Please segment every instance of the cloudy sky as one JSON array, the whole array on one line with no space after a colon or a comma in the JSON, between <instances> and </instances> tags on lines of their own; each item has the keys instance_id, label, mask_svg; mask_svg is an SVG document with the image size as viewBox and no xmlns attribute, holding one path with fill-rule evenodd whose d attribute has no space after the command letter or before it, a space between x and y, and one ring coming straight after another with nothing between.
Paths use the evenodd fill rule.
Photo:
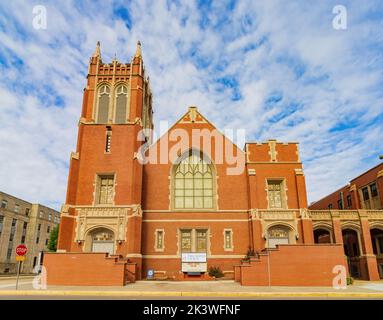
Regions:
<instances>
[{"instance_id":1,"label":"cloudy sky","mask_svg":"<svg viewBox=\"0 0 383 320\"><path fill-rule=\"evenodd\" d=\"M150 76L154 98L155 124L161 120L176 121L190 105L197 105L201 112L220 128L246 128L247 141L262 141L273 138L283 141L299 141L307 181L309 201L314 201L345 184L356 175L379 163L378 155L383 153L383 1L315 1L270 1L143 1L14 1L0 3L0 190L28 200L59 208L65 197L70 151L74 151L83 90L86 82L87 64L97 41L101 41L103 62L110 62L116 53L118 61L128 62L134 53L136 40L141 40L145 66ZM347 30L338 30L333 28L333 7L340 3L347 8ZM34 5L44 5L47 15L46 29L34 29Z\"/></svg>"}]
</instances>

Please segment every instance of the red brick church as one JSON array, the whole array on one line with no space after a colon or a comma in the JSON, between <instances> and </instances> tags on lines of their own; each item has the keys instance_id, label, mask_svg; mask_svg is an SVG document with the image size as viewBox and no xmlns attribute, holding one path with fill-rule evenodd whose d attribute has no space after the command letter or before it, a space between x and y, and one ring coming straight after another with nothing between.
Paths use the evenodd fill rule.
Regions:
<instances>
[{"instance_id":1,"label":"red brick church","mask_svg":"<svg viewBox=\"0 0 383 320\"><path fill-rule=\"evenodd\" d=\"M371 228L383 229L383 215L381 211L357 210L346 215L339 210L308 210L304 172L299 155L298 143L270 140L260 143L246 143L244 149L238 147L222 133L195 107L189 107L183 116L158 140L153 141L153 111L150 84L143 61L139 42L134 57L126 64L113 60L110 64L102 61L99 43L90 60L79 125L76 151L71 153L66 200L62 211L57 253L46 254L44 258L48 284L81 285L121 285L142 279L193 280L210 280L209 271L213 266L221 270L225 279L234 279L244 285L308 285L331 286L342 267L350 276L350 261L345 251L348 245L344 240L345 230L357 231L358 261L358 278L374 280L380 279L376 255L372 252Z\"/></svg>"}]
</instances>

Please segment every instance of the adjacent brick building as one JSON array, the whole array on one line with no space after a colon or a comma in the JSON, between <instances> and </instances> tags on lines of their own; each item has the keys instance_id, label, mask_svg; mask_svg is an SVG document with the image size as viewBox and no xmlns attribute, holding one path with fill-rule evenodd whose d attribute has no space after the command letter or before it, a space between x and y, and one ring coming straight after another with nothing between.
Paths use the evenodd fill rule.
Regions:
<instances>
[{"instance_id":1,"label":"adjacent brick building","mask_svg":"<svg viewBox=\"0 0 383 320\"><path fill-rule=\"evenodd\" d=\"M52 209L39 204L33 204L0 191L0 273L16 273L16 267L17 263L15 259L16 254L15 251L16 246L20 244L25 244L28 250L25 261L22 262L21 273L32 273L34 267L40 263L42 252L46 252L50 233L60 222L60 213Z\"/></svg>"},{"instance_id":2,"label":"adjacent brick building","mask_svg":"<svg viewBox=\"0 0 383 320\"><path fill-rule=\"evenodd\" d=\"M338 215L344 218L342 223L344 227L342 234L344 245L345 253L347 257L351 274L356 278L363 277L365 266L365 261L370 259L377 260L380 277L383 278L383 226L381 221L383 205L383 162L361 174L353 179L345 186L317 201L311 204L308 208L314 212L318 212L316 216L322 215L323 219L327 219L327 228L322 220L322 229L318 227L314 232L317 239L322 242L335 241L329 237L333 237L332 232L331 221ZM324 211L327 210L324 218Z\"/></svg>"},{"instance_id":3,"label":"adjacent brick building","mask_svg":"<svg viewBox=\"0 0 383 320\"><path fill-rule=\"evenodd\" d=\"M235 279L246 285L262 284L266 278L274 284L292 285L300 279L306 279L306 285L330 285L333 277L332 266L347 265L345 256L339 253L343 245L340 213L335 224L330 228L325 211L322 220L317 219L319 215L308 210L305 179L297 142L286 143L270 140L260 143L246 143L243 151L234 144L194 107L189 107L185 114L159 139L153 143L152 98L149 81L143 63L140 43L130 63L123 64L114 59L111 64L102 62L99 43L90 61L78 132L77 149L71 154L66 202L63 206L57 254L46 254L44 261L47 270L48 284L97 285L115 284L145 278L207 280L209 267L218 266L227 278ZM367 244L368 239L363 237L363 252L369 258L364 260L362 278L379 279L376 260ZM113 265L114 275L109 282L102 276L100 280L95 274L106 275ZM316 235L313 224L318 228L324 225L329 234ZM282 282L284 268L289 270L290 282ZM274 261L277 265L265 269L265 261ZM367 224L363 222L363 231L369 230ZM258 271L267 269L268 277ZM285 259L293 254L295 259ZM365 211L364 222L369 213ZM290 276L295 269L295 277Z\"/></svg>"}]
</instances>

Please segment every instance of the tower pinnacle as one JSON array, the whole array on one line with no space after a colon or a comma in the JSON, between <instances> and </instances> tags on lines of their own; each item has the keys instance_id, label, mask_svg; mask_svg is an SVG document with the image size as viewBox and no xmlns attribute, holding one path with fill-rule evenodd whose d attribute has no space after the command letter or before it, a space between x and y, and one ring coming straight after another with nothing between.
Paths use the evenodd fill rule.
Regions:
<instances>
[{"instance_id":1,"label":"tower pinnacle","mask_svg":"<svg viewBox=\"0 0 383 320\"><path fill-rule=\"evenodd\" d=\"M97 41L95 52L94 51L93 57L97 57L101 58L100 45L100 41Z\"/></svg>"},{"instance_id":2,"label":"tower pinnacle","mask_svg":"<svg viewBox=\"0 0 383 320\"><path fill-rule=\"evenodd\" d=\"M141 42L139 41L137 41L137 43L135 57L142 57L141 48Z\"/></svg>"}]
</instances>

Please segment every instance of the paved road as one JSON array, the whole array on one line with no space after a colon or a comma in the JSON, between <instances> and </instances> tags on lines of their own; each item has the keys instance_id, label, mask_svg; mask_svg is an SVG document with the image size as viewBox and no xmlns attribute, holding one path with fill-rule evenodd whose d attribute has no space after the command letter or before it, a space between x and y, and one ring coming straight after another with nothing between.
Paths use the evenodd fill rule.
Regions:
<instances>
[{"instance_id":1,"label":"paved road","mask_svg":"<svg viewBox=\"0 0 383 320\"><path fill-rule=\"evenodd\" d=\"M346 299L346 297L336 296L338 294L352 294L347 299L383 299L383 281L375 282L358 282L352 286L348 286L346 290L336 290L332 288L314 287L244 287L233 281L174 282L170 281L141 281L122 287L68 287L48 286L48 290L37 290L35 295L32 283L34 277L21 277L19 280L19 295L16 295L15 286L16 278L0 278L0 300L19 299L37 299L41 300L56 299L64 300L71 299L84 299L97 300L101 299L120 300L159 300L157 299L165 300L216 300L237 299L241 300L248 299L260 299L264 300L273 299ZM375 293L380 295L375 297ZM330 293L327 297L326 293ZM374 294L373 298L370 294Z\"/></svg>"}]
</instances>

